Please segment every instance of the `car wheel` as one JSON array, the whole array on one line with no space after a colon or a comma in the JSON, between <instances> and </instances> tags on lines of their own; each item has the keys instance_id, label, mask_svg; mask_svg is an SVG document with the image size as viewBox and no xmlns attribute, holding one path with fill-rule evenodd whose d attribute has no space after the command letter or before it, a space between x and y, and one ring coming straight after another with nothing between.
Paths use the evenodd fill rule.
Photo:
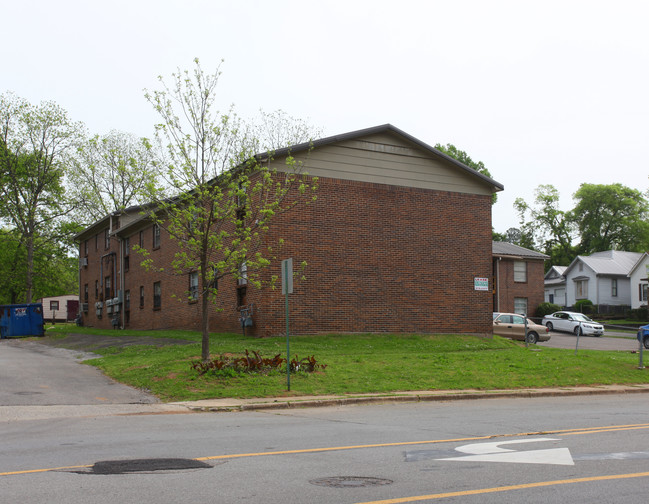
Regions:
<instances>
[{"instance_id":1,"label":"car wheel","mask_svg":"<svg viewBox=\"0 0 649 504\"><path fill-rule=\"evenodd\" d=\"M576 336L583 335L583 331L582 331L580 326L576 326L573 331Z\"/></svg>"},{"instance_id":2,"label":"car wheel","mask_svg":"<svg viewBox=\"0 0 649 504\"><path fill-rule=\"evenodd\" d=\"M547 322L546 327L547 327L549 331L553 331L553 324L551 322Z\"/></svg>"},{"instance_id":3,"label":"car wheel","mask_svg":"<svg viewBox=\"0 0 649 504\"><path fill-rule=\"evenodd\" d=\"M645 349L649 349L649 335L648 335L644 337L643 344Z\"/></svg>"},{"instance_id":4,"label":"car wheel","mask_svg":"<svg viewBox=\"0 0 649 504\"><path fill-rule=\"evenodd\" d=\"M533 332L528 332L527 337L527 342L530 344L536 344L538 341L538 337L537 333Z\"/></svg>"}]
</instances>

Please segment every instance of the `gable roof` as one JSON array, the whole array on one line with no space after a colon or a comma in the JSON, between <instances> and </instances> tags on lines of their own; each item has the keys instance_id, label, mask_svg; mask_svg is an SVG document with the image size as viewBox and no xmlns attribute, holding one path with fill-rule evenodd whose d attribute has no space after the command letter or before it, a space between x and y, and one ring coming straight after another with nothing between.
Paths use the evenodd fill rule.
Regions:
<instances>
[{"instance_id":1,"label":"gable roof","mask_svg":"<svg viewBox=\"0 0 649 504\"><path fill-rule=\"evenodd\" d=\"M589 256L579 256L573 260L564 273L566 275L580 262L582 262L595 272L596 275L623 276L627 276L642 255L640 252L631 252L612 250L593 253Z\"/></svg>"},{"instance_id":2,"label":"gable roof","mask_svg":"<svg viewBox=\"0 0 649 504\"><path fill-rule=\"evenodd\" d=\"M643 265L646 259L649 258L649 253L647 252L643 252L637 261L631 269L628 274L629 278L636 270L636 269Z\"/></svg>"},{"instance_id":3,"label":"gable roof","mask_svg":"<svg viewBox=\"0 0 649 504\"><path fill-rule=\"evenodd\" d=\"M495 257L505 257L517 259L525 259L546 260L550 258L547 255L506 242L492 241L492 255Z\"/></svg>"},{"instance_id":4,"label":"gable roof","mask_svg":"<svg viewBox=\"0 0 649 504\"><path fill-rule=\"evenodd\" d=\"M270 157L280 157L307 152L313 149L344 143L349 141L384 133L398 136L425 152L433 158L454 166L467 175L473 177L490 186L493 192L503 191L504 185L449 156L420 140L398 128L388 123L381 125L332 136L323 138L284 148L272 152L266 152L256 155L258 159L264 160Z\"/></svg>"},{"instance_id":5,"label":"gable roof","mask_svg":"<svg viewBox=\"0 0 649 504\"><path fill-rule=\"evenodd\" d=\"M323 138L255 155L262 163L268 160L301 154L309 154L312 150L320 148L327 148L347 142L370 138L375 142L380 142L381 138L377 139L371 137L382 134L400 138L404 145L409 145L424 153L428 159L433 159L450 168L449 172L460 173L466 179L477 182L476 186L480 186L482 192L489 194L503 190L504 186L498 182L449 156L390 124L381 125ZM121 223L120 229L114 230L117 235L125 235L148 220L147 216L142 214L141 210L151 205L145 204L131 207L117 211L101 219L75 235L75 240L79 242L106 227L110 222L111 215L117 216L128 217L128 221ZM398 178L402 175L396 170L391 170L396 173L385 183L402 183L409 186L414 181ZM398 148L393 145L386 145L385 152ZM317 174L313 168L309 168L309 174ZM457 190L445 186L447 190ZM547 259L547 256L537 257ZM342 171L337 175L344 175ZM431 173L433 179L436 175Z\"/></svg>"},{"instance_id":6,"label":"gable roof","mask_svg":"<svg viewBox=\"0 0 649 504\"><path fill-rule=\"evenodd\" d=\"M556 280L556 278L561 278L564 274L564 273L567 268L567 266L552 266L546 273L543 277L547 280L552 279L552 280Z\"/></svg>"}]
</instances>

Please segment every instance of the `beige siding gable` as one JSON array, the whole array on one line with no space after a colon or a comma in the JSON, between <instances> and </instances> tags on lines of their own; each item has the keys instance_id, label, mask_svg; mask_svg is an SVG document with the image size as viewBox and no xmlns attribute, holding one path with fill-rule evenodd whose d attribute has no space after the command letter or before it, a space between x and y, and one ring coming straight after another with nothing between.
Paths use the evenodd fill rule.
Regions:
<instances>
[{"instance_id":1,"label":"beige siding gable","mask_svg":"<svg viewBox=\"0 0 649 504\"><path fill-rule=\"evenodd\" d=\"M304 169L309 175L313 176L436 190L471 194L492 195L493 186L487 182L441 157L438 158L429 152L399 136L388 132L382 132L355 139L349 139L315 148L309 153L302 152L296 155L296 159L304 163ZM277 170L282 170L282 161L278 160Z\"/></svg>"}]
</instances>

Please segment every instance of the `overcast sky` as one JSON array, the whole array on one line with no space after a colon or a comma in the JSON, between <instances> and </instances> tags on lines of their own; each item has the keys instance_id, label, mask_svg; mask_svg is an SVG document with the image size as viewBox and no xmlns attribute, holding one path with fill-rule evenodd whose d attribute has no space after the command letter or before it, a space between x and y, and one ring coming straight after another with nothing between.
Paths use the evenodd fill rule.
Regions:
<instances>
[{"instance_id":1,"label":"overcast sky","mask_svg":"<svg viewBox=\"0 0 649 504\"><path fill-rule=\"evenodd\" d=\"M143 95L143 89L158 89L157 75L168 76L178 68L190 69L196 56L205 70L213 71L223 58L219 86L223 111L232 103L243 117L280 109L323 129L326 137L388 122L431 145L451 143L485 165L504 187L493 210L493 226L499 233L519 223L512 205L517 196L532 201L537 185L550 183L562 193L562 210L572 208L572 195L583 182L606 184L618 182L645 191L649 188L647 153L649 134L649 0L536 1L436 0L309 1L263 0L114 0L110 2L66 0L1 0L2 26L0 92L11 91L33 103L51 99L66 109L74 120L83 121L90 132L104 134L114 129L151 137L156 117Z\"/></svg>"}]
</instances>

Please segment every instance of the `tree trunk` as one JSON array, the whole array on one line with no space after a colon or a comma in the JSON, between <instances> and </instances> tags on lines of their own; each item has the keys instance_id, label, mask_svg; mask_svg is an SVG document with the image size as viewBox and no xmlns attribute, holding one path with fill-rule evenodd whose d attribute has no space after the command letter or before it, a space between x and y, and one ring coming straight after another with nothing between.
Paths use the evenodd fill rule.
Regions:
<instances>
[{"instance_id":1,"label":"tree trunk","mask_svg":"<svg viewBox=\"0 0 649 504\"><path fill-rule=\"evenodd\" d=\"M33 232L30 232L27 237L27 267L26 282L26 286L25 303L32 303L33 287L34 253L34 236Z\"/></svg>"},{"instance_id":2,"label":"tree trunk","mask_svg":"<svg viewBox=\"0 0 649 504\"><path fill-rule=\"evenodd\" d=\"M201 357L203 362L207 362L210 358L209 339L209 296L207 292L206 265L202 263L201 272L201 287L200 291L201 301L201 311L202 349ZM204 263L207 261L202 261L200 262Z\"/></svg>"}]
</instances>

